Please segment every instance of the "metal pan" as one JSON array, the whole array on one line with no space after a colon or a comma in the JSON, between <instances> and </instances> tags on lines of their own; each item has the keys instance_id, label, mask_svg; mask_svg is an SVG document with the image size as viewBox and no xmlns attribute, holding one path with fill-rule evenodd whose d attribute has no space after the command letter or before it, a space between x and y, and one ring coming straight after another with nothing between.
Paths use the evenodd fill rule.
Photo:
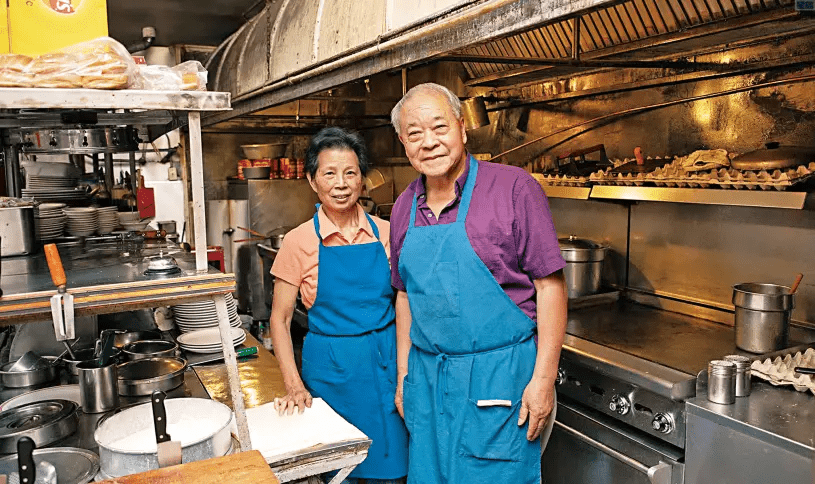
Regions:
<instances>
[{"instance_id":1,"label":"metal pan","mask_svg":"<svg viewBox=\"0 0 815 484\"><path fill-rule=\"evenodd\" d=\"M0 366L0 379L5 387L14 388L28 387L50 381L56 378L58 366L53 364L57 357L45 356L43 358L49 363L40 366L31 370L19 371L7 371L15 364L12 362Z\"/></svg>"},{"instance_id":2,"label":"metal pan","mask_svg":"<svg viewBox=\"0 0 815 484\"><path fill-rule=\"evenodd\" d=\"M127 344L121 349L129 360L135 360L152 357L170 357L177 356L178 352L178 345L174 342L162 340L143 340Z\"/></svg>"},{"instance_id":3,"label":"metal pan","mask_svg":"<svg viewBox=\"0 0 815 484\"><path fill-rule=\"evenodd\" d=\"M150 357L123 363L118 366L118 393L123 396L134 396L149 395L155 390L168 391L181 385L184 380L184 372L188 366L186 360L176 357Z\"/></svg>"}]
</instances>

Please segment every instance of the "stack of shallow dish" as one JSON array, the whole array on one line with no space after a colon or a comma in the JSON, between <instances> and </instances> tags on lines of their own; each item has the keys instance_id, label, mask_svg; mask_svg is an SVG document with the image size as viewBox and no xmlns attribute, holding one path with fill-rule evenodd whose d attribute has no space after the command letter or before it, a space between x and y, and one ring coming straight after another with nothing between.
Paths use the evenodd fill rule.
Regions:
<instances>
[{"instance_id":1,"label":"stack of shallow dish","mask_svg":"<svg viewBox=\"0 0 815 484\"><path fill-rule=\"evenodd\" d=\"M208 328L183 334L178 337L177 341L180 347L186 351L197 353L212 353L222 351L223 347L221 341L220 333L218 328ZM246 338L245 332L240 328L231 328L231 337L234 347L244 342Z\"/></svg>"},{"instance_id":2,"label":"stack of shallow dish","mask_svg":"<svg viewBox=\"0 0 815 484\"><path fill-rule=\"evenodd\" d=\"M67 231L70 235L79 236L89 236L95 234L98 228L97 209L93 207L81 207L77 208L64 208L63 211L67 217Z\"/></svg>"},{"instance_id":3,"label":"stack of shallow dish","mask_svg":"<svg viewBox=\"0 0 815 484\"><path fill-rule=\"evenodd\" d=\"M172 306L174 319L177 326L182 333L187 333L208 328L214 328L218 326L218 320L214 302L210 300ZM225 297L228 312L230 320L230 326L236 328L240 326L241 322L238 316L236 304L231 294L227 293Z\"/></svg>"},{"instance_id":4,"label":"stack of shallow dish","mask_svg":"<svg viewBox=\"0 0 815 484\"><path fill-rule=\"evenodd\" d=\"M30 174L26 176L26 188L21 190L23 197L36 199L40 201L49 201L53 202L79 200L86 198L86 191L77 188L78 178L70 176L57 176L35 175Z\"/></svg>"},{"instance_id":5,"label":"stack of shallow dish","mask_svg":"<svg viewBox=\"0 0 815 484\"><path fill-rule=\"evenodd\" d=\"M139 212L120 212L118 214L119 224L127 231L145 231L150 222L150 221L141 221Z\"/></svg>"},{"instance_id":6,"label":"stack of shallow dish","mask_svg":"<svg viewBox=\"0 0 815 484\"><path fill-rule=\"evenodd\" d=\"M36 235L39 240L47 240L61 237L63 234L67 218L62 209L67 205L60 203L44 203L35 207L34 212L34 217Z\"/></svg>"},{"instance_id":7,"label":"stack of shallow dish","mask_svg":"<svg viewBox=\"0 0 815 484\"><path fill-rule=\"evenodd\" d=\"M101 235L108 234L114 231L119 226L119 219L117 213L117 207L114 206L110 207L97 208L98 222L98 233Z\"/></svg>"}]
</instances>

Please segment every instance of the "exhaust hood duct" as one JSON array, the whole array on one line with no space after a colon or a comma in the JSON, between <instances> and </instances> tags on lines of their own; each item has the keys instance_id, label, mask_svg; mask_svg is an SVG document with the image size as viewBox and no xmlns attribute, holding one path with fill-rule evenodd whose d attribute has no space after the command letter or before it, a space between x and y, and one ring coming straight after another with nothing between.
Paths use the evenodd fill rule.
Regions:
<instances>
[{"instance_id":1,"label":"exhaust hood duct","mask_svg":"<svg viewBox=\"0 0 815 484\"><path fill-rule=\"evenodd\" d=\"M483 97L475 97L464 100L461 104L461 113L465 126L465 130L472 130L486 126L490 124L485 102Z\"/></svg>"}]
</instances>

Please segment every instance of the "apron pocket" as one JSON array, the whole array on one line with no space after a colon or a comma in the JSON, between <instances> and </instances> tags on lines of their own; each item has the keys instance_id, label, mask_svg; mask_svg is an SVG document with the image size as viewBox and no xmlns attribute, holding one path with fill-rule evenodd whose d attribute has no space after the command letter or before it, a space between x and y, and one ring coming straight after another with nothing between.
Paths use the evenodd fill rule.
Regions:
<instances>
[{"instance_id":1,"label":"apron pocket","mask_svg":"<svg viewBox=\"0 0 815 484\"><path fill-rule=\"evenodd\" d=\"M473 457L480 459L504 461L519 461L521 457L520 446L525 439L525 429L517 426L517 422L521 401L519 400L509 406L500 405L486 406L479 407L477 401L469 399L466 404L461 443L458 450L461 455Z\"/></svg>"}]
</instances>

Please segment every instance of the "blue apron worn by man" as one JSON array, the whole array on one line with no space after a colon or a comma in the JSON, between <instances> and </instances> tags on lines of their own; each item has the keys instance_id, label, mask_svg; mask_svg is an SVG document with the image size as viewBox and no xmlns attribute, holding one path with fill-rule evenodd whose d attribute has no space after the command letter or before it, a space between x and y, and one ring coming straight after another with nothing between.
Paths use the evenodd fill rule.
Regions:
<instances>
[{"instance_id":1,"label":"blue apron worn by man","mask_svg":"<svg viewBox=\"0 0 815 484\"><path fill-rule=\"evenodd\" d=\"M531 484L540 482L540 434L553 407L555 378L566 321L566 294L560 253L546 198L538 183L520 168L475 161L465 150L466 137L457 96L437 84L422 84L411 89L392 111L392 121L412 165L421 174L396 201L391 218L391 277L396 290L397 362L398 374L395 400L410 433L408 484L459 484L498 483Z\"/></svg>"}]
</instances>

